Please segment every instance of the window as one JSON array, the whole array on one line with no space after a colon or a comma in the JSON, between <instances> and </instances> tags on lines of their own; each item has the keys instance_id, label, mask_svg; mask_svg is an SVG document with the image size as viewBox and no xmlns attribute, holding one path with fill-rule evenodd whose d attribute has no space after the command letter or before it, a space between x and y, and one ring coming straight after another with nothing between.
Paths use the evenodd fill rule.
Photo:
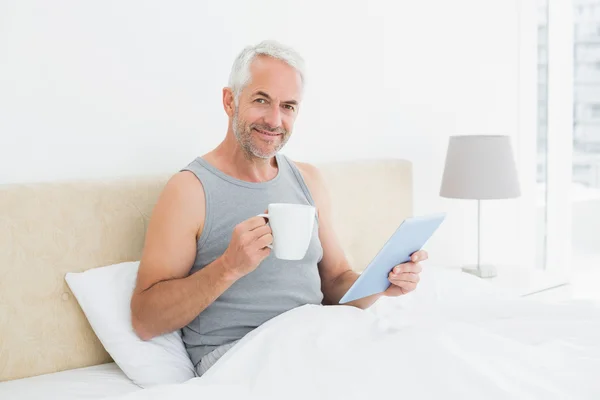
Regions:
<instances>
[{"instance_id":1,"label":"window","mask_svg":"<svg viewBox=\"0 0 600 400\"><path fill-rule=\"evenodd\" d=\"M573 42L574 66L573 97L574 101L572 178L571 193L573 273L589 273L584 271L596 265L596 272L600 266L600 235L596 234L600 222L600 72L600 4L600 0L573 0L574 11L573 18L574 37Z\"/></svg>"},{"instance_id":2,"label":"window","mask_svg":"<svg viewBox=\"0 0 600 400\"><path fill-rule=\"evenodd\" d=\"M548 134L547 126L548 120L548 60L547 56L548 52L548 0L538 0L538 7L538 89L537 98L538 102L537 117L537 174L536 178L537 182L537 201L536 230L537 234L536 247L536 267L544 269L546 265L547 241L547 209L546 205L547 201L547 188Z\"/></svg>"},{"instance_id":3,"label":"window","mask_svg":"<svg viewBox=\"0 0 600 400\"><path fill-rule=\"evenodd\" d=\"M548 273L568 273L572 262L572 214L574 193L577 183L591 178L590 169L586 166L587 158L573 158L573 151L580 147L590 148L588 141L578 140L587 136L592 119L592 104L600 104L599 91L590 84L600 78L600 71L595 67L600 61L600 41L595 35L594 29L600 22L600 18L594 23L598 11L588 8L582 1L548 0L537 0L538 57L537 102L537 161L536 256L536 267ZM584 19L586 24L578 27L573 24L576 19ZM575 91L575 80L581 83L582 90ZM580 61L576 68L574 62L576 58Z\"/></svg>"}]
</instances>

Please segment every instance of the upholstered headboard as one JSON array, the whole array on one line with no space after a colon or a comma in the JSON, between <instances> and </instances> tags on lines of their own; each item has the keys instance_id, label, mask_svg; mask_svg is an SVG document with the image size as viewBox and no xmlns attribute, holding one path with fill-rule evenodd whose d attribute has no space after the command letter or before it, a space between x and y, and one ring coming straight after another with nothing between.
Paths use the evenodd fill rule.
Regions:
<instances>
[{"instance_id":1,"label":"upholstered headboard","mask_svg":"<svg viewBox=\"0 0 600 400\"><path fill-rule=\"evenodd\" d=\"M96 337L64 280L64 274L125 261L138 260L141 255L146 227L154 204L169 176L151 178L30 184L0 185L0 381L13 379L104 363L111 360ZM336 230L351 264L358 270L363 269L402 220L412 214L412 192L411 163L401 160L380 160L323 164L319 165L329 185L333 202Z\"/></svg>"}]
</instances>

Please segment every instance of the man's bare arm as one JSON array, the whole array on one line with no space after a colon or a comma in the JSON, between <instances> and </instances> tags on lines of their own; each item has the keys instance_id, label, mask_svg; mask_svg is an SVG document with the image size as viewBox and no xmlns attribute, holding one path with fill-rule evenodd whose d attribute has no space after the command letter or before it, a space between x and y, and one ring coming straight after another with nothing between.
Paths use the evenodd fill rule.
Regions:
<instances>
[{"instance_id":1,"label":"man's bare arm","mask_svg":"<svg viewBox=\"0 0 600 400\"><path fill-rule=\"evenodd\" d=\"M333 228L332 214L330 197L323 178L319 170L310 164L296 162L310 190L318 210L319 222L319 236L323 249L323 257L319 265L319 271L321 278L324 297L324 304L337 305L342 297L360 275L353 271L346 257ZM377 294L354 301L346 304L364 309L372 305L381 295Z\"/></svg>"},{"instance_id":2,"label":"man's bare arm","mask_svg":"<svg viewBox=\"0 0 600 400\"><path fill-rule=\"evenodd\" d=\"M153 211L147 233L136 285L131 302L132 320L133 328L140 338L147 340L159 335L179 329L191 322L197 315L207 307L235 281L235 277L223 267L221 257L196 273L188 276L195 259L197 238L201 232L205 216L205 200L202 186L195 176L189 172L179 172L167 183Z\"/></svg>"},{"instance_id":3,"label":"man's bare arm","mask_svg":"<svg viewBox=\"0 0 600 400\"><path fill-rule=\"evenodd\" d=\"M323 258L319 264L319 270L322 282L322 290L324 294L325 304L338 304L341 298L358 278L359 274L353 271L347 260L333 229L331 202L323 177L316 167L302 163L297 164L302 173L314 199L319 213L319 236L323 249ZM415 290L420 279L419 274L422 269L420 262L428 259L428 254L424 249L411 254L411 261L395 266L388 276L391 285L382 293L356 300L346 304L364 309L370 306L383 296L400 296Z\"/></svg>"},{"instance_id":4,"label":"man's bare arm","mask_svg":"<svg viewBox=\"0 0 600 400\"><path fill-rule=\"evenodd\" d=\"M205 218L205 201L204 192L201 184L194 175L188 172L181 172L173 177L166 186L153 211L147 234L136 286L131 302L132 320L133 328L140 338L146 340L158 335L179 329L188 324L211 304L237 280L256 269L270 253L269 245L273 243L271 228L263 217L254 216L237 224L233 230L230 242L224 253L213 262L190 276L189 273L195 260L197 249L197 240L201 234Z\"/></svg>"}]
</instances>

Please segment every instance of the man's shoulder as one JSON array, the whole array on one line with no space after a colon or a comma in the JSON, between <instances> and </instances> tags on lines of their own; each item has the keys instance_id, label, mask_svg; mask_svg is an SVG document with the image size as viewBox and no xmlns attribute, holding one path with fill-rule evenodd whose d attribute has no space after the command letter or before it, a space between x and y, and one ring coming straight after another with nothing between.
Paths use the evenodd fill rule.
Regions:
<instances>
[{"instance_id":1,"label":"man's shoulder","mask_svg":"<svg viewBox=\"0 0 600 400\"><path fill-rule=\"evenodd\" d=\"M181 170L170 177L165 187L173 190L189 192L190 193L202 191L203 187L202 183L198 177L192 171L188 170Z\"/></svg>"},{"instance_id":2,"label":"man's shoulder","mask_svg":"<svg viewBox=\"0 0 600 400\"><path fill-rule=\"evenodd\" d=\"M318 167L310 163L293 161L298 168L302 175L314 199L318 206L322 205L328 198L328 192L326 182L322 173Z\"/></svg>"},{"instance_id":3,"label":"man's shoulder","mask_svg":"<svg viewBox=\"0 0 600 400\"><path fill-rule=\"evenodd\" d=\"M293 160L293 162L297 167L302 174L304 179L313 181L322 182L322 176L321 172L318 167L310 163L297 161Z\"/></svg>"},{"instance_id":4,"label":"man's shoulder","mask_svg":"<svg viewBox=\"0 0 600 400\"><path fill-rule=\"evenodd\" d=\"M187 170L183 170L172 175L165 185L163 189L160 197L177 207L187 206L196 209L198 205L203 205L205 201L204 187L200 181L193 172Z\"/></svg>"}]
</instances>

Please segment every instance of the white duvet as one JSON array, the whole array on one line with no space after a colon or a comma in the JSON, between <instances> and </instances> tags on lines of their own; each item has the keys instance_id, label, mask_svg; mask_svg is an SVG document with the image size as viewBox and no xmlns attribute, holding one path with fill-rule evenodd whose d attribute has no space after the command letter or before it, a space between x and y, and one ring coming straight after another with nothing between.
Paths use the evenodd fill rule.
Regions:
<instances>
[{"instance_id":1,"label":"white duvet","mask_svg":"<svg viewBox=\"0 0 600 400\"><path fill-rule=\"evenodd\" d=\"M137 392L120 398L125 399L283 399L594 399L600 399L600 307L579 303L551 305L501 295L477 278L458 273L425 271L418 291L399 298L381 300L367 312L348 306L303 306L273 319L246 336L203 376L183 384L158 387Z\"/></svg>"}]
</instances>

